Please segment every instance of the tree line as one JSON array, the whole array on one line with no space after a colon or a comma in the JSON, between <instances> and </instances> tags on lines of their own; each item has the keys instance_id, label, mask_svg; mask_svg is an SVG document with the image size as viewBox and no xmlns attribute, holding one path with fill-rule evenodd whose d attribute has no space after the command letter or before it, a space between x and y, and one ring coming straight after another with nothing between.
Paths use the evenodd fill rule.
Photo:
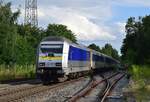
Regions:
<instances>
[{"instance_id":1,"label":"tree line","mask_svg":"<svg viewBox=\"0 0 150 102\"><path fill-rule=\"evenodd\" d=\"M121 48L122 57L121 57L124 63L133 64L143 65L147 64L150 65L150 15L146 15L148 16L140 17L137 19L134 17L130 17L127 21L125 28L126 32L126 36L124 40L123 39L123 44Z\"/></svg>"},{"instance_id":2,"label":"tree line","mask_svg":"<svg viewBox=\"0 0 150 102\"><path fill-rule=\"evenodd\" d=\"M65 37L69 39L75 43L77 43L77 40L75 35L72 31L67 29L67 26L59 24L49 24L47 28L45 29L32 26L30 24L28 25L19 24L18 25L17 20L20 14L20 10L16 11L17 12L12 12L11 6L11 2L7 3L0 2L0 64L8 65L12 65L16 64L21 65L29 64L33 64L35 63L36 53L37 47L40 42L44 37L51 36L61 36ZM105 52L104 53L116 58L118 58L118 53L115 49L114 50L110 44L108 44L101 50L99 48L95 50L97 50ZM91 46L93 46L92 44L88 46L94 49L96 49ZM115 52L112 52L112 48L113 50Z\"/></svg>"},{"instance_id":3,"label":"tree line","mask_svg":"<svg viewBox=\"0 0 150 102\"><path fill-rule=\"evenodd\" d=\"M120 60L120 57L117 50L116 49L112 47L112 45L107 43L106 45L105 43L105 46L101 48L97 45L93 43L94 44L91 44L87 47L90 48L99 52L107 55L112 57L113 58L117 60Z\"/></svg>"}]
</instances>

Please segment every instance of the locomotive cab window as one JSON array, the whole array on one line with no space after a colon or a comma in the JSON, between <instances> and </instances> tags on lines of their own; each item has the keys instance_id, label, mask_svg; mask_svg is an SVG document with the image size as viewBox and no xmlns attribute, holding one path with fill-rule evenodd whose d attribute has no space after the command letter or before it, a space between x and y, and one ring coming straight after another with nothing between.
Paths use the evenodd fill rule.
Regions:
<instances>
[{"instance_id":1,"label":"locomotive cab window","mask_svg":"<svg viewBox=\"0 0 150 102\"><path fill-rule=\"evenodd\" d=\"M40 53L41 53L45 54L49 57L62 56L63 50L63 45L55 45L45 44L41 44Z\"/></svg>"}]
</instances>

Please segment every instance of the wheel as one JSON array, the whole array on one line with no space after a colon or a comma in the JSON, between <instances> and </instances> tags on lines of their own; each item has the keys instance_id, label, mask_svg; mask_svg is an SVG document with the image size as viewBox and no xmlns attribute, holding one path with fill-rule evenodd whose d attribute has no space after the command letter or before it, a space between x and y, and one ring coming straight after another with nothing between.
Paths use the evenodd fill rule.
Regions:
<instances>
[{"instance_id":1,"label":"wheel","mask_svg":"<svg viewBox=\"0 0 150 102\"><path fill-rule=\"evenodd\" d=\"M69 77L65 76L57 79L59 80L57 81L61 82L65 82L65 81L69 79L67 78Z\"/></svg>"},{"instance_id":2,"label":"wheel","mask_svg":"<svg viewBox=\"0 0 150 102\"><path fill-rule=\"evenodd\" d=\"M43 81L43 83L42 81L43 85L49 85L51 83L48 81Z\"/></svg>"}]
</instances>

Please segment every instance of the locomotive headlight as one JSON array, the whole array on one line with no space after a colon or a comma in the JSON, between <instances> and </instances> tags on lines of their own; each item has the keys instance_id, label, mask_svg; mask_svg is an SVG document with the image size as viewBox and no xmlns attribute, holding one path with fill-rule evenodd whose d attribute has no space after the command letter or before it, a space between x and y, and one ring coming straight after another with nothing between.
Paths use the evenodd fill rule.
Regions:
<instances>
[{"instance_id":1,"label":"locomotive headlight","mask_svg":"<svg viewBox=\"0 0 150 102\"><path fill-rule=\"evenodd\" d=\"M37 73L43 74L41 73L43 73L43 69L39 69L38 71L37 69Z\"/></svg>"},{"instance_id":2,"label":"locomotive headlight","mask_svg":"<svg viewBox=\"0 0 150 102\"><path fill-rule=\"evenodd\" d=\"M44 64L46 63L39 63L39 67L40 65L41 67L46 65Z\"/></svg>"}]
</instances>

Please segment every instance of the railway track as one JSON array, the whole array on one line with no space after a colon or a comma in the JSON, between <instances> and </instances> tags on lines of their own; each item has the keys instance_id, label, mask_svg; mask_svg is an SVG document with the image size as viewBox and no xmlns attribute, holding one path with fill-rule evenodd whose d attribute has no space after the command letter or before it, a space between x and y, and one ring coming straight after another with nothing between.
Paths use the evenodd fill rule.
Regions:
<instances>
[{"instance_id":1,"label":"railway track","mask_svg":"<svg viewBox=\"0 0 150 102\"><path fill-rule=\"evenodd\" d=\"M109 97L109 95L111 92L113 88L114 88L118 81L122 79L125 75L126 74L121 74L118 78L114 79L112 83L110 84L108 81L107 86L103 94L100 102L104 102L106 99L108 95Z\"/></svg>"},{"instance_id":2,"label":"railway track","mask_svg":"<svg viewBox=\"0 0 150 102\"><path fill-rule=\"evenodd\" d=\"M20 99L22 99L29 96L40 93L41 92L48 91L46 90L56 89L56 88L64 86L70 83L76 82L77 81L85 79L83 78L85 77L80 77L82 78L71 80L72 81L67 81L63 83L59 83L54 85L55 84L48 86L43 86L42 84L29 87L20 88L12 90L8 90L2 93L0 93L0 102L9 102L16 101Z\"/></svg>"},{"instance_id":3,"label":"railway track","mask_svg":"<svg viewBox=\"0 0 150 102\"><path fill-rule=\"evenodd\" d=\"M100 85L100 84L105 82L106 84L106 86L104 90L102 95L100 97L99 95L99 100L103 100L100 102L104 102L104 101L107 96L109 92L108 89L112 89L109 87L113 87L115 85L113 84L114 85L110 84L109 80L119 75L121 73L118 72L108 77L104 78L101 80L96 80L92 79L94 80L90 82L92 83L88 83L90 84L88 85L81 90L77 93L75 94L70 98L69 98L66 100L64 101L71 102L75 102L81 98L84 97L92 91L96 86ZM118 83L116 81L112 83Z\"/></svg>"}]
</instances>

